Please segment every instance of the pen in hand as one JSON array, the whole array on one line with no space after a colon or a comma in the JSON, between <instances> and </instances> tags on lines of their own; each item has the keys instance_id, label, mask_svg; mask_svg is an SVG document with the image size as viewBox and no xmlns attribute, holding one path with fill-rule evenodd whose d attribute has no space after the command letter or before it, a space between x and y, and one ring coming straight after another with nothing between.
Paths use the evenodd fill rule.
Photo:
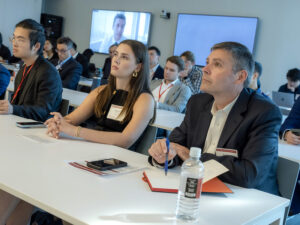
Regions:
<instances>
[{"instance_id":1,"label":"pen in hand","mask_svg":"<svg viewBox=\"0 0 300 225\"><path fill-rule=\"evenodd\" d=\"M167 148L166 157L164 168L165 172L166 177L167 176L168 168L168 159L169 149L170 143L168 138L166 138L166 144Z\"/></svg>"}]
</instances>

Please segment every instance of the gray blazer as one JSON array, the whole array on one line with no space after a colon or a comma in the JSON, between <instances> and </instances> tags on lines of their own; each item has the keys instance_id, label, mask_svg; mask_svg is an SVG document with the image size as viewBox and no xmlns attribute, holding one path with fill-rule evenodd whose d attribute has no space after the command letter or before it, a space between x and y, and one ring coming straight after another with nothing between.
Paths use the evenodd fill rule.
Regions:
<instances>
[{"instance_id":1,"label":"gray blazer","mask_svg":"<svg viewBox=\"0 0 300 225\"><path fill-rule=\"evenodd\" d=\"M177 80L174 85L168 92L166 97L165 98L164 103L158 103L157 107L160 109L177 112L183 112L189 99L191 96L191 91L189 87ZM160 85L163 80L161 79L159 80L152 80L150 86L151 91L152 91Z\"/></svg>"}]
</instances>

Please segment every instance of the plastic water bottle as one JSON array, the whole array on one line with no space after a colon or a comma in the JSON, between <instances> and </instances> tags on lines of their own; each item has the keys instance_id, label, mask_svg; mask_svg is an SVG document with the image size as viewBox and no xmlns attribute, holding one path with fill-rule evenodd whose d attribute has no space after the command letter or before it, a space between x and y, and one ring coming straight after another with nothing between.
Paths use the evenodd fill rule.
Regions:
<instances>
[{"instance_id":1,"label":"plastic water bottle","mask_svg":"<svg viewBox=\"0 0 300 225\"><path fill-rule=\"evenodd\" d=\"M177 206L176 211L176 217L181 220L194 222L199 218L200 208L200 197L202 189L202 183L204 175L204 167L202 163L199 158L201 154L201 148L192 147L190 150L190 158L185 161L182 166L181 171L180 180L180 184L178 192Z\"/></svg>"}]
</instances>

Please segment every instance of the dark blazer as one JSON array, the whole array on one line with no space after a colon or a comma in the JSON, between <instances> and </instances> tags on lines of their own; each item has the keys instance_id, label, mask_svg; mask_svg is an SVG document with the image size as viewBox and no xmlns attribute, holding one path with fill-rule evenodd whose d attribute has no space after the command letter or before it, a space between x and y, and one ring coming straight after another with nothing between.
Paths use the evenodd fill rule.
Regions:
<instances>
[{"instance_id":1,"label":"dark blazer","mask_svg":"<svg viewBox=\"0 0 300 225\"><path fill-rule=\"evenodd\" d=\"M278 136L281 120L281 114L279 108L270 101L250 89L243 89L231 110L226 121L217 146L219 148L226 148L238 150L238 158L231 156L217 156L213 154L203 153L200 160L205 161L214 159L222 164L230 170L219 177L222 181L236 185L249 188L254 188L274 194L278 194L278 190L276 178L276 173L278 154ZM169 137L170 141L180 144L189 148L196 147L204 148L206 138L212 117L211 113L211 109L214 99L211 95L203 93L192 96L188 103L187 108L186 115L181 125L173 130ZM178 165L182 162L178 156L174 159Z\"/></svg>"},{"instance_id":2,"label":"dark blazer","mask_svg":"<svg viewBox=\"0 0 300 225\"><path fill-rule=\"evenodd\" d=\"M76 57L76 61L80 63L82 67L82 76L89 78L88 62L88 59L83 55L84 54L78 53Z\"/></svg>"},{"instance_id":3,"label":"dark blazer","mask_svg":"<svg viewBox=\"0 0 300 225\"><path fill-rule=\"evenodd\" d=\"M300 127L300 98L298 98L295 102L288 116L282 125L280 129L280 137L281 137L284 131L288 129L292 129L295 128L299 129Z\"/></svg>"},{"instance_id":4,"label":"dark blazer","mask_svg":"<svg viewBox=\"0 0 300 225\"><path fill-rule=\"evenodd\" d=\"M11 75L9 71L2 65L0 63L0 96L2 96L5 92L7 88L7 87L9 84Z\"/></svg>"},{"instance_id":5,"label":"dark blazer","mask_svg":"<svg viewBox=\"0 0 300 225\"><path fill-rule=\"evenodd\" d=\"M153 78L152 76L152 80L157 79L164 79L164 69L159 65L155 72L154 73Z\"/></svg>"},{"instance_id":6,"label":"dark blazer","mask_svg":"<svg viewBox=\"0 0 300 225\"><path fill-rule=\"evenodd\" d=\"M30 72L27 78L23 81L25 82L20 91L13 103L13 114L15 115L40 121L44 121L49 118L49 113L54 111L58 111L61 103L62 97L62 85L60 77L55 67L41 56L39 56ZM16 91L21 81L24 68L24 65L19 71L15 79L15 84L14 86Z\"/></svg>"},{"instance_id":7,"label":"dark blazer","mask_svg":"<svg viewBox=\"0 0 300 225\"><path fill-rule=\"evenodd\" d=\"M61 77L63 87L66 88L76 90L78 85L79 80L82 73L82 66L75 60L71 57L70 58L70 59L65 62L59 70L58 70ZM58 60L54 61L52 61L55 66L58 65Z\"/></svg>"}]
</instances>

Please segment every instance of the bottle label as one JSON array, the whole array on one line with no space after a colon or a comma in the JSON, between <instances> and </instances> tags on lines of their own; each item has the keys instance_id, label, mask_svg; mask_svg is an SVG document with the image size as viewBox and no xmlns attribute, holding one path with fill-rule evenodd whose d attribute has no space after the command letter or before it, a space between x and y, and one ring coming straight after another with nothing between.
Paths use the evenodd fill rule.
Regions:
<instances>
[{"instance_id":1,"label":"bottle label","mask_svg":"<svg viewBox=\"0 0 300 225\"><path fill-rule=\"evenodd\" d=\"M185 191L184 193L185 197L190 198L200 198L201 191L202 187L202 184L203 178L198 179L194 178L187 178L186 184Z\"/></svg>"}]
</instances>

